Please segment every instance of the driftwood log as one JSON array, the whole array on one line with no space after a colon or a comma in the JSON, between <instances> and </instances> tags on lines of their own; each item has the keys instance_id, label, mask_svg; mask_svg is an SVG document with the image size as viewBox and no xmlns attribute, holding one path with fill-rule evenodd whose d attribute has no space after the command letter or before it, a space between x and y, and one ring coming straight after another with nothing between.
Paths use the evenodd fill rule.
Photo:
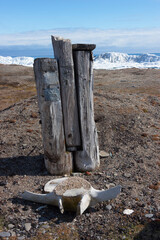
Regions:
<instances>
[{"instance_id":1,"label":"driftwood log","mask_svg":"<svg viewBox=\"0 0 160 240\"><path fill-rule=\"evenodd\" d=\"M93 93L93 68L92 63L93 65L92 52L91 52L96 46L92 44L73 44L73 56L75 72L75 77L77 89L78 105L80 120L80 125L82 140L82 150L74 152L74 162L75 166L78 171L91 171L98 167L100 163L99 158L99 149L97 132L95 123L94 118Z\"/></svg>"},{"instance_id":2,"label":"driftwood log","mask_svg":"<svg viewBox=\"0 0 160 240\"><path fill-rule=\"evenodd\" d=\"M47 169L51 174L55 175L59 175L71 172L73 167L72 154L68 152L66 152L63 122L62 110L60 92L60 86L59 81L57 61L55 59L43 58L37 58L34 62L34 69L35 75L36 85L38 96L38 103L40 111L42 126L42 131L44 150L44 155L45 165Z\"/></svg>"},{"instance_id":3,"label":"driftwood log","mask_svg":"<svg viewBox=\"0 0 160 240\"><path fill-rule=\"evenodd\" d=\"M65 137L66 146L68 151L76 151L76 150L81 148L81 137L80 133L79 120L77 104L77 98L75 81L74 72L74 67L72 53L72 45L70 40L52 36L52 42L54 50L54 56L57 60L59 69L59 77L61 89L62 106L63 114Z\"/></svg>"}]
</instances>

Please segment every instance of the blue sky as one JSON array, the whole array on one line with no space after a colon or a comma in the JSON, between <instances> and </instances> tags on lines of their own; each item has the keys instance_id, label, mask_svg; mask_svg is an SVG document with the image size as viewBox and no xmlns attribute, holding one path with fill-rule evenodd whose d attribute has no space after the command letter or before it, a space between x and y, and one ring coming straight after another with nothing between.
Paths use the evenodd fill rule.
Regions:
<instances>
[{"instance_id":1,"label":"blue sky","mask_svg":"<svg viewBox=\"0 0 160 240\"><path fill-rule=\"evenodd\" d=\"M137 52L160 52L160 0L25 0L0 0L0 56L4 50L9 51L16 49L27 51L31 51L37 49L51 49L51 44L50 35L56 35L71 39L73 43L77 42L88 43L96 43L97 47L97 51L102 52L110 51Z\"/></svg>"}]
</instances>

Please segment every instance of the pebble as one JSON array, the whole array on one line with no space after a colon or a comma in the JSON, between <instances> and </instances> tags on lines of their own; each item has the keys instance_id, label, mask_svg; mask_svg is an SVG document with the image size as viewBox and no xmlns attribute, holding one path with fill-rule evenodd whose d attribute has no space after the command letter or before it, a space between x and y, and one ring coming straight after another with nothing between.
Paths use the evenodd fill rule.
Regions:
<instances>
[{"instance_id":1,"label":"pebble","mask_svg":"<svg viewBox=\"0 0 160 240\"><path fill-rule=\"evenodd\" d=\"M99 156L102 158L105 157L109 157L110 155L110 154L102 150L102 151L99 152Z\"/></svg>"},{"instance_id":2,"label":"pebble","mask_svg":"<svg viewBox=\"0 0 160 240\"><path fill-rule=\"evenodd\" d=\"M26 231L30 231L31 227L31 223L25 223L25 225L24 226Z\"/></svg>"},{"instance_id":3,"label":"pebble","mask_svg":"<svg viewBox=\"0 0 160 240\"><path fill-rule=\"evenodd\" d=\"M14 228L14 225L13 224L9 224L8 227L10 229Z\"/></svg>"},{"instance_id":4,"label":"pebble","mask_svg":"<svg viewBox=\"0 0 160 240\"><path fill-rule=\"evenodd\" d=\"M115 176L118 176L118 174L116 173L112 174Z\"/></svg>"},{"instance_id":5,"label":"pebble","mask_svg":"<svg viewBox=\"0 0 160 240\"><path fill-rule=\"evenodd\" d=\"M112 157L113 157L113 155L110 151L109 156Z\"/></svg>"},{"instance_id":6,"label":"pebble","mask_svg":"<svg viewBox=\"0 0 160 240\"><path fill-rule=\"evenodd\" d=\"M72 171L71 176L82 176L82 173L77 172L73 173Z\"/></svg>"},{"instance_id":7,"label":"pebble","mask_svg":"<svg viewBox=\"0 0 160 240\"><path fill-rule=\"evenodd\" d=\"M116 186L115 185L114 183L108 183L110 184L106 184L106 187L109 189Z\"/></svg>"},{"instance_id":8,"label":"pebble","mask_svg":"<svg viewBox=\"0 0 160 240\"><path fill-rule=\"evenodd\" d=\"M24 148L27 147L27 144L22 144L22 145Z\"/></svg>"},{"instance_id":9,"label":"pebble","mask_svg":"<svg viewBox=\"0 0 160 240\"><path fill-rule=\"evenodd\" d=\"M145 214L145 217L150 218L154 217L153 216L153 214Z\"/></svg>"},{"instance_id":10,"label":"pebble","mask_svg":"<svg viewBox=\"0 0 160 240\"><path fill-rule=\"evenodd\" d=\"M127 215L131 215L134 211L135 210L129 209L125 209L123 212L123 214Z\"/></svg>"},{"instance_id":11,"label":"pebble","mask_svg":"<svg viewBox=\"0 0 160 240\"><path fill-rule=\"evenodd\" d=\"M45 229L47 229L51 226L47 225L42 225L41 227Z\"/></svg>"},{"instance_id":12,"label":"pebble","mask_svg":"<svg viewBox=\"0 0 160 240\"><path fill-rule=\"evenodd\" d=\"M112 206L110 204L106 206L107 211L108 210L111 210L112 208Z\"/></svg>"},{"instance_id":13,"label":"pebble","mask_svg":"<svg viewBox=\"0 0 160 240\"><path fill-rule=\"evenodd\" d=\"M25 236L21 236L16 239L20 240L24 240L25 238Z\"/></svg>"},{"instance_id":14,"label":"pebble","mask_svg":"<svg viewBox=\"0 0 160 240\"><path fill-rule=\"evenodd\" d=\"M128 178L132 176L131 175L130 173L124 173L124 176Z\"/></svg>"},{"instance_id":15,"label":"pebble","mask_svg":"<svg viewBox=\"0 0 160 240\"><path fill-rule=\"evenodd\" d=\"M112 177L109 175L106 176L107 180L108 179Z\"/></svg>"},{"instance_id":16,"label":"pebble","mask_svg":"<svg viewBox=\"0 0 160 240\"><path fill-rule=\"evenodd\" d=\"M10 237L10 233L8 232L0 232L0 237L3 237L1 238L6 237Z\"/></svg>"},{"instance_id":17,"label":"pebble","mask_svg":"<svg viewBox=\"0 0 160 240\"><path fill-rule=\"evenodd\" d=\"M15 232L11 230L10 232L12 237L15 237L16 235L16 233Z\"/></svg>"}]
</instances>

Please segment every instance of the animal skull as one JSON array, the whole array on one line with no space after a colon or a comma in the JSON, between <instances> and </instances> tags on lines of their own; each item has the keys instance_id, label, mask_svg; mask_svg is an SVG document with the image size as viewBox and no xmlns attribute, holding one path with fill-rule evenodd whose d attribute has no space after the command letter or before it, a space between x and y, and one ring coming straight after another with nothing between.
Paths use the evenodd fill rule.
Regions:
<instances>
[{"instance_id":1,"label":"animal skull","mask_svg":"<svg viewBox=\"0 0 160 240\"><path fill-rule=\"evenodd\" d=\"M44 194L38 194L26 191L21 195L23 199L35 202L52 205L57 206L58 206L62 214L65 210L76 211L77 215L81 215L88 207L93 206L97 203L99 202L108 201L108 200L116 198L118 194L119 194L121 190L121 186L117 186L113 188L106 190L97 190L93 188L89 182L84 179L80 177L63 177L65 178L60 178L52 180L46 183L44 187L44 191L48 193Z\"/></svg>"}]
</instances>

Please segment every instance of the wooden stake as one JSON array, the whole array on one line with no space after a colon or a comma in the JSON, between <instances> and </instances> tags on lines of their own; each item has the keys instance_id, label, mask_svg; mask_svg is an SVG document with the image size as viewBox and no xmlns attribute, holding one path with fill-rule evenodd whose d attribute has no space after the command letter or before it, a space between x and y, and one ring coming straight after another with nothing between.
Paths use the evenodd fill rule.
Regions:
<instances>
[{"instance_id":1,"label":"wooden stake","mask_svg":"<svg viewBox=\"0 0 160 240\"><path fill-rule=\"evenodd\" d=\"M52 42L54 50L54 55L57 60L59 69L59 76L61 88L62 107L63 113L63 117L65 134L66 146L68 151L76 151L76 150L81 148L81 140L79 123L79 119L77 105L76 88L75 84L74 69L72 53L72 45L70 40L66 40L62 38L52 36Z\"/></svg>"},{"instance_id":2,"label":"wooden stake","mask_svg":"<svg viewBox=\"0 0 160 240\"><path fill-rule=\"evenodd\" d=\"M38 102L41 116L42 126L42 132L44 149L44 153L45 165L47 169L51 174L56 175L60 175L71 172L73 167L72 162L72 154L66 151L65 147L65 143L62 112L60 93L60 88L58 74L58 68L56 59L44 58L37 58L34 62L34 68L36 84L38 96Z\"/></svg>"},{"instance_id":3,"label":"wooden stake","mask_svg":"<svg viewBox=\"0 0 160 240\"><path fill-rule=\"evenodd\" d=\"M93 61L92 56L92 50L96 47L93 45L75 44L77 45L73 45L73 55L75 70L75 74L76 82L78 97L78 103L80 119L80 123L82 139L82 151L78 151L74 153L74 163L77 170L82 171L91 171L99 167L100 162L99 159L99 152L98 139L96 127L94 119L93 93L93 69L92 65Z\"/></svg>"}]
</instances>

